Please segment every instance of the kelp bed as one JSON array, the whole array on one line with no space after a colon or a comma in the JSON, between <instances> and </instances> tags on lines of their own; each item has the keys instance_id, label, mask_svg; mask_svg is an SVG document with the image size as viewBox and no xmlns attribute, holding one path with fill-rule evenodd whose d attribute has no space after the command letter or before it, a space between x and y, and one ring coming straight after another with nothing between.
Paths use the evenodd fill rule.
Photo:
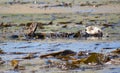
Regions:
<instances>
[{"instance_id":1,"label":"kelp bed","mask_svg":"<svg viewBox=\"0 0 120 73\"><path fill-rule=\"evenodd\" d=\"M8 72L17 73L15 72L19 73L23 72L30 73L30 72L41 73L45 72L45 73L49 72L51 73L55 72L59 73L70 72L70 73L77 72L89 72L89 71L94 73L95 72L99 72L101 73L105 71L109 72L110 70L110 73L114 72L119 73L120 63L120 51L119 47L120 47L119 41L109 42L111 41L106 42L100 41L102 42L88 41L81 41L75 40L77 41L69 40L63 41L51 40L51 42L47 40L46 41L48 42L42 41L27 41L29 42L23 41L19 42L17 41L13 43L9 42L5 43L6 42L1 42L0 47L0 53L1 57L0 62L0 71L4 73L10 73ZM108 71L107 70L108 68Z\"/></svg>"},{"instance_id":2,"label":"kelp bed","mask_svg":"<svg viewBox=\"0 0 120 73\"><path fill-rule=\"evenodd\" d=\"M55 73L78 73L76 72L81 73L81 72L86 73L94 73L98 72L102 73L105 72L114 73L119 73L120 67L120 44L119 40L120 34L120 24L119 22L120 14L108 14L92 14L88 12L89 13L82 13L54 14L1 14L0 17L0 49L0 72L3 73ZM81 36L82 35L76 35L80 37L78 38L73 37L68 39L68 35L76 34L80 30L84 31L85 27L91 25L97 26L103 30L103 37L99 38L97 36L97 40L95 37L81 38ZM35 33L39 33L39 36L33 36L33 38L26 38L25 35L26 31L32 23L37 23L38 25L37 29ZM44 38L43 33L48 34L49 38ZM60 33L60 37L56 37L57 33L59 32ZM41 33L42 35L43 36L39 37Z\"/></svg>"},{"instance_id":3,"label":"kelp bed","mask_svg":"<svg viewBox=\"0 0 120 73\"><path fill-rule=\"evenodd\" d=\"M0 28L1 28L0 35L2 39L0 40L7 39L16 39L21 40L25 39L24 34L29 31L26 31L32 22L33 23L37 23L38 25L37 29L35 33L40 33L40 35L39 36L35 36L34 39L43 38L41 39L45 38L43 36L39 37L41 34L43 35L47 33L48 33L49 38L51 36L53 36L53 38L58 36L59 37L57 38L62 37L61 39L70 35L76 34L79 33L83 33L80 31L84 31L86 26L96 26L100 28L104 31L103 34L105 35L102 37L109 40L114 39L119 39L119 29L120 25L119 24L119 20L120 14L110 13L106 13L104 14L100 13L96 14L88 13L58 13L55 13L51 14L4 14L0 15L1 19ZM81 36L82 35L75 35L75 37ZM83 39L85 38L81 38L79 39ZM20 19L22 20L19 20ZM13 37L10 37L11 36Z\"/></svg>"}]
</instances>

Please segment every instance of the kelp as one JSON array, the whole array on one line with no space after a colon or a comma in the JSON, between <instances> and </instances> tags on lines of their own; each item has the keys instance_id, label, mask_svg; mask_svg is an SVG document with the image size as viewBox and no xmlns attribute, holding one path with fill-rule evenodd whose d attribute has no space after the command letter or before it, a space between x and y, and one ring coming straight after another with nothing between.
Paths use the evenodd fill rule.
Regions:
<instances>
[{"instance_id":1,"label":"kelp","mask_svg":"<svg viewBox=\"0 0 120 73\"><path fill-rule=\"evenodd\" d=\"M72 63L75 64L85 64L98 65L103 65L105 62L110 61L109 57L102 55L104 54L96 53L89 53L91 54L87 56L89 57L79 59L77 60L73 60Z\"/></svg>"},{"instance_id":2,"label":"kelp","mask_svg":"<svg viewBox=\"0 0 120 73\"><path fill-rule=\"evenodd\" d=\"M111 52L112 53L120 54L120 48L117 49Z\"/></svg>"},{"instance_id":3,"label":"kelp","mask_svg":"<svg viewBox=\"0 0 120 73\"><path fill-rule=\"evenodd\" d=\"M25 67L24 66L20 66L19 63L19 61L14 59L15 60L11 60L11 65L13 68L13 70L25 70Z\"/></svg>"},{"instance_id":4,"label":"kelp","mask_svg":"<svg viewBox=\"0 0 120 73\"><path fill-rule=\"evenodd\" d=\"M110 60L109 56L105 56L105 55L100 53L96 53L92 52L94 53L90 53L86 54L88 53L84 51L81 51L77 53L70 50L65 50L63 51L57 52L44 55L41 55L40 58L49 58L54 59L53 58L61 60L61 61L54 60L52 61L49 59L48 62L49 60L49 64L54 65L52 64L59 66L59 68L64 69L70 69L73 68L71 69L79 68L82 64L91 65L104 65L104 63L109 62L107 61L111 61Z\"/></svg>"}]
</instances>

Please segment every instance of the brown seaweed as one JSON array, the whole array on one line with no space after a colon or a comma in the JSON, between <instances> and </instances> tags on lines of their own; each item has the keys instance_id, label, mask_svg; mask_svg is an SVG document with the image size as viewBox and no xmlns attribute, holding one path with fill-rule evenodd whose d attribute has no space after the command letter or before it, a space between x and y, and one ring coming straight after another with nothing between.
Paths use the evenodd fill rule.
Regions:
<instances>
[{"instance_id":1,"label":"brown seaweed","mask_svg":"<svg viewBox=\"0 0 120 73\"><path fill-rule=\"evenodd\" d=\"M65 50L63 51L57 52L44 55L41 55L40 58L47 58L49 56L56 57L60 59L64 57L65 55L68 59L69 56L72 56L76 54L76 52L69 50Z\"/></svg>"}]
</instances>

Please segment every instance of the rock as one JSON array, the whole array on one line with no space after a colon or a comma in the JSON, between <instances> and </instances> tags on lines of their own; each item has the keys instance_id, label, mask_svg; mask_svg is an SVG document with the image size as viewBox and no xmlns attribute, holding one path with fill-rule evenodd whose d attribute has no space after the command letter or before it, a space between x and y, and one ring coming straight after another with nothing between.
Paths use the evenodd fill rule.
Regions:
<instances>
[{"instance_id":1,"label":"rock","mask_svg":"<svg viewBox=\"0 0 120 73\"><path fill-rule=\"evenodd\" d=\"M111 52L112 53L120 54L120 48L117 49Z\"/></svg>"},{"instance_id":2,"label":"rock","mask_svg":"<svg viewBox=\"0 0 120 73\"><path fill-rule=\"evenodd\" d=\"M9 37L12 39L18 39L20 37L17 35L13 35Z\"/></svg>"},{"instance_id":3,"label":"rock","mask_svg":"<svg viewBox=\"0 0 120 73\"><path fill-rule=\"evenodd\" d=\"M107 27L105 28L109 27L113 27L115 25L109 24L102 24L102 26Z\"/></svg>"},{"instance_id":4,"label":"rock","mask_svg":"<svg viewBox=\"0 0 120 73\"><path fill-rule=\"evenodd\" d=\"M67 28L67 25L63 25L65 26L62 26L62 28Z\"/></svg>"},{"instance_id":5,"label":"rock","mask_svg":"<svg viewBox=\"0 0 120 73\"><path fill-rule=\"evenodd\" d=\"M57 52L44 55L41 55L40 58L48 58L46 57L50 56L61 59L65 58L66 59L67 58L72 59L73 59L73 58L69 56L73 56L77 53L76 52L69 50L65 50L63 51ZM67 60L68 60L69 59L67 59Z\"/></svg>"},{"instance_id":6,"label":"rock","mask_svg":"<svg viewBox=\"0 0 120 73\"><path fill-rule=\"evenodd\" d=\"M45 39L46 38L46 34L44 33L35 33L34 35L35 39Z\"/></svg>"},{"instance_id":7,"label":"rock","mask_svg":"<svg viewBox=\"0 0 120 73\"><path fill-rule=\"evenodd\" d=\"M5 53L0 47L0 54L5 54Z\"/></svg>"},{"instance_id":8,"label":"rock","mask_svg":"<svg viewBox=\"0 0 120 73\"><path fill-rule=\"evenodd\" d=\"M32 59L38 57L33 55L35 54L29 53L31 54L26 55L28 56L21 58L24 59Z\"/></svg>"},{"instance_id":9,"label":"rock","mask_svg":"<svg viewBox=\"0 0 120 73\"><path fill-rule=\"evenodd\" d=\"M1 61L0 59L0 65L4 64L5 62L6 61Z\"/></svg>"},{"instance_id":10,"label":"rock","mask_svg":"<svg viewBox=\"0 0 120 73\"><path fill-rule=\"evenodd\" d=\"M58 24L66 24L73 23L71 21L68 21L64 22L58 22Z\"/></svg>"},{"instance_id":11,"label":"rock","mask_svg":"<svg viewBox=\"0 0 120 73\"><path fill-rule=\"evenodd\" d=\"M0 65L4 64L5 62L5 60L4 62L0 56Z\"/></svg>"},{"instance_id":12,"label":"rock","mask_svg":"<svg viewBox=\"0 0 120 73\"><path fill-rule=\"evenodd\" d=\"M73 34L75 34L74 37L75 38L83 37L82 36L81 30L79 31L78 31L75 33Z\"/></svg>"}]
</instances>

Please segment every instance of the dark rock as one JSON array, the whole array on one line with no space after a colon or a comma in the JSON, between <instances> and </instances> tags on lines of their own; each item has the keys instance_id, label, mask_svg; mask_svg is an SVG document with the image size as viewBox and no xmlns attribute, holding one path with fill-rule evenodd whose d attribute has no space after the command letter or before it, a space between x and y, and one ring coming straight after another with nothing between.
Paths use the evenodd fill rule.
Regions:
<instances>
[{"instance_id":1,"label":"dark rock","mask_svg":"<svg viewBox=\"0 0 120 73\"><path fill-rule=\"evenodd\" d=\"M76 54L76 52L69 50L65 50L63 51L57 52L44 55L41 55L40 58L46 58L47 56L51 56L56 57L60 59L60 57L68 56L72 56Z\"/></svg>"},{"instance_id":2,"label":"dark rock","mask_svg":"<svg viewBox=\"0 0 120 73\"><path fill-rule=\"evenodd\" d=\"M112 53L120 54L120 49L119 48L111 52Z\"/></svg>"},{"instance_id":3,"label":"dark rock","mask_svg":"<svg viewBox=\"0 0 120 73\"><path fill-rule=\"evenodd\" d=\"M4 62L0 56L0 65L4 64L5 62L5 60Z\"/></svg>"},{"instance_id":4,"label":"dark rock","mask_svg":"<svg viewBox=\"0 0 120 73\"><path fill-rule=\"evenodd\" d=\"M12 39L16 39L20 37L17 35L13 35L9 37Z\"/></svg>"},{"instance_id":5,"label":"dark rock","mask_svg":"<svg viewBox=\"0 0 120 73\"><path fill-rule=\"evenodd\" d=\"M25 57L21 58L24 59L32 59L38 57L31 53L29 54Z\"/></svg>"},{"instance_id":6,"label":"dark rock","mask_svg":"<svg viewBox=\"0 0 120 73\"><path fill-rule=\"evenodd\" d=\"M5 53L0 47L0 54L5 54Z\"/></svg>"}]
</instances>

